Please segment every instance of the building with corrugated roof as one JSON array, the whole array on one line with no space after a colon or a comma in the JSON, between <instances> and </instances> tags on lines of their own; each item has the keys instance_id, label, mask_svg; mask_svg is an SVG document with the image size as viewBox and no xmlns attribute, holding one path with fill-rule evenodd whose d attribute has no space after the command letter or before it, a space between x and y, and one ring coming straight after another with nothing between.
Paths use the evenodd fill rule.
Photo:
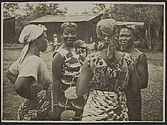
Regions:
<instances>
[{"instance_id":1,"label":"building with corrugated roof","mask_svg":"<svg viewBox=\"0 0 167 125\"><path fill-rule=\"evenodd\" d=\"M84 40L86 43L90 43L91 39L96 37L96 26L97 22L101 19L101 14L80 14L82 15L75 14L77 15L50 15L44 16L34 20L30 21L31 24L42 24L46 26L48 30L47 31L48 40L51 41L53 40L53 34L58 34L58 40L61 40L61 32L60 27L63 22L65 22L69 21L74 22L78 25L78 38Z\"/></svg>"}]
</instances>

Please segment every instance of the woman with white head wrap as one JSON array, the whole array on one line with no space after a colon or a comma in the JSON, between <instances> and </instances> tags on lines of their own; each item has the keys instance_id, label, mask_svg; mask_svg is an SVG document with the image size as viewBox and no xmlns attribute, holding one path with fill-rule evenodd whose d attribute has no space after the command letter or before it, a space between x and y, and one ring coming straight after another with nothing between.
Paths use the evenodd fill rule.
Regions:
<instances>
[{"instance_id":1,"label":"woman with white head wrap","mask_svg":"<svg viewBox=\"0 0 167 125\"><path fill-rule=\"evenodd\" d=\"M85 107L84 107L82 120L85 121L127 121L128 119L128 109L127 109L125 91L128 84L130 70L129 69L130 58L128 54L121 52L116 49L118 48L117 41L116 43L114 37L115 31L116 21L112 19L103 19L97 23L96 30L97 36L99 39L98 51L88 56L85 60L80 74L78 80L76 92L78 96L82 96L84 93L89 92L89 94Z\"/></svg>"},{"instance_id":2,"label":"woman with white head wrap","mask_svg":"<svg viewBox=\"0 0 167 125\"><path fill-rule=\"evenodd\" d=\"M31 43L32 45L32 42L37 41L37 38L43 34L45 35L47 35L43 32L47 30L46 27L45 27L42 25L37 25L39 26L35 25L28 25L26 26L25 26L21 33L20 37L19 38L19 42L24 44L25 45L21 53L20 59L19 62L21 63L23 61L24 57L27 53L29 49ZM45 49L45 48L48 46L44 47L41 49ZM44 51L46 50L42 50Z\"/></svg>"},{"instance_id":3,"label":"woman with white head wrap","mask_svg":"<svg viewBox=\"0 0 167 125\"><path fill-rule=\"evenodd\" d=\"M18 60L11 65L7 73L7 77L14 83L14 87L17 94L24 98L25 98L25 102L19 107L18 114L18 119L21 120L44 120L49 119L49 117L48 113L50 110L50 93L48 89L49 86L51 82L49 71L44 61L40 57L40 52L44 52L45 51L47 47L47 43L45 39L46 37L46 28L42 26L36 25L31 24L24 27L19 38L19 42L24 44L25 45Z\"/></svg>"}]
</instances>

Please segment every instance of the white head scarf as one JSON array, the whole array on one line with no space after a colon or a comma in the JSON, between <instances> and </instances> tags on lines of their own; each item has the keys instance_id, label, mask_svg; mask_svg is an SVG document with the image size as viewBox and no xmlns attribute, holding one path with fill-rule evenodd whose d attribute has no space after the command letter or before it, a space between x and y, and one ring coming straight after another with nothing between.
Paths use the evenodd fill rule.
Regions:
<instances>
[{"instance_id":1,"label":"white head scarf","mask_svg":"<svg viewBox=\"0 0 167 125\"><path fill-rule=\"evenodd\" d=\"M40 24L41 25L37 25L31 24L26 26L25 26L22 31L19 38L19 42L24 44L25 45L21 53L20 60L19 58L19 63L23 63L22 62L28 51L29 47L29 43L32 42L40 36L41 36L43 32L47 30L45 26Z\"/></svg>"},{"instance_id":2,"label":"white head scarf","mask_svg":"<svg viewBox=\"0 0 167 125\"><path fill-rule=\"evenodd\" d=\"M45 29L46 31L46 27L45 27L42 25L37 25L32 24L25 26L22 31L19 38L19 42L22 43L27 44L33 41L39 37L43 32Z\"/></svg>"}]
</instances>

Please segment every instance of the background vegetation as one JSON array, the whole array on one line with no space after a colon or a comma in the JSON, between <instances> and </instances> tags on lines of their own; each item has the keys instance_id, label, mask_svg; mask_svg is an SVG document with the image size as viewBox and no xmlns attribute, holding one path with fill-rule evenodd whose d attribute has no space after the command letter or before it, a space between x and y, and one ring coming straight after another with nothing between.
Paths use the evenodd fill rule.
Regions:
<instances>
[{"instance_id":1,"label":"background vegetation","mask_svg":"<svg viewBox=\"0 0 167 125\"><path fill-rule=\"evenodd\" d=\"M141 47L147 49L155 51L162 51L163 49L163 17L163 8L164 10L163 5L155 5L147 4L149 5L143 4L108 4L108 6L105 5L107 4L94 4L94 6L91 11L84 10L86 11L81 14L100 13L106 12L111 15L110 17L119 21L134 22L132 21L140 22L144 22L144 31L143 29L138 32L138 38L140 38ZM57 15L62 14L62 15L66 14L68 9L66 8L60 9L59 7L59 3L29 3L27 2L24 7L21 8L21 4L24 4L22 3L4 3L3 7L4 7L3 13L4 17L10 17L15 16L16 36L15 41L17 41L22 28L29 23L29 21L33 20L40 17L50 14L53 15Z\"/></svg>"}]
</instances>

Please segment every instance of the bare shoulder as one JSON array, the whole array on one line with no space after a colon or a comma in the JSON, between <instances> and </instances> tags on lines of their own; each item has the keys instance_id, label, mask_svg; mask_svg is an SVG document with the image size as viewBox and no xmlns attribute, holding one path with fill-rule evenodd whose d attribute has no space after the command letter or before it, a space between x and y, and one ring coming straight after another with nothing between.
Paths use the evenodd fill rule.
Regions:
<instances>
[{"instance_id":1,"label":"bare shoulder","mask_svg":"<svg viewBox=\"0 0 167 125\"><path fill-rule=\"evenodd\" d=\"M147 61L146 55L145 54L141 54L143 55L140 55L138 59L138 63L146 63Z\"/></svg>"},{"instance_id":2,"label":"bare shoulder","mask_svg":"<svg viewBox=\"0 0 167 125\"><path fill-rule=\"evenodd\" d=\"M136 54L137 52L138 57L138 61L147 61L146 55L141 51L139 49L135 48L134 50Z\"/></svg>"},{"instance_id":3,"label":"bare shoulder","mask_svg":"<svg viewBox=\"0 0 167 125\"><path fill-rule=\"evenodd\" d=\"M57 52L57 54L56 52L53 58L53 62L62 62L63 58L61 54Z\"/></svg>"},{"instance_id":4,"label":"bare shoulder","mask_svg":"<svg viewBox=\"0 0 167 125\"><path fill-rule=\"evenodd\" d=\"M55 57L55 55L61 55L62 57L68 53L68 51L62 47L60 47L60 48L56 50L53 54L53 57ZM57 54L58 53L60 54Z\"/></svg>"}]
</instances>

